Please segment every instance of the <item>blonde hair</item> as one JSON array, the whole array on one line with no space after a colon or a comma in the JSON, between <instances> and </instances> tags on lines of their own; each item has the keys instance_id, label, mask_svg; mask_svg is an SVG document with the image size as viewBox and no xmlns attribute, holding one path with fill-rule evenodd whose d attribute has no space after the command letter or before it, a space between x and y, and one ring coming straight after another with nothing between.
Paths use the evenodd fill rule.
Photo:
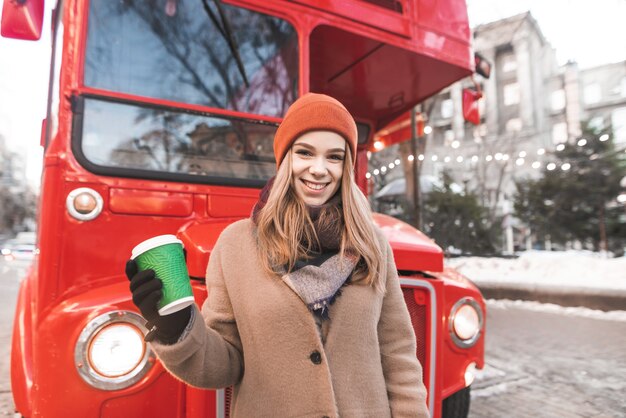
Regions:
<instances>
[{"instance_id":1,"label":"blonde hair","mask_svg":"<svg viewBox=\"0 0 626 418\"><path fill-rule=\"evenodd\" d=\"M320 244L305 204L296 194L293 187L292 162L292 153L290 149L280 165L266 204L260 211L257 218L257 235L259 255L264 268L268 273L275 274L282 266L287 266L287 271L291 271L298 259L306 258L314 243ZM351 151L347 148L345 156L341 184L343 227L339 253L342 257L350 253L361 257L352 275L352 282L363 281L379 291L384 291L382 250L374 229L371 211L366 198L355 182Z\"/></svg>"}]
</instances>

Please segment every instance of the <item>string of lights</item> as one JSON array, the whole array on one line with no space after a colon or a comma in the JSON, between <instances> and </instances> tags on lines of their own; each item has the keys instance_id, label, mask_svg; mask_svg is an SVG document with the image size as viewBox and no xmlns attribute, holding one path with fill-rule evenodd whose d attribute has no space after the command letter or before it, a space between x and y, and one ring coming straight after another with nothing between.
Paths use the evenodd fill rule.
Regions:
<instances>
[{"instance_id":1,"label":"string of lights","mask_svg":"<svg viewBox=\"0 0 626 418\"><path fill-rule=\"evenodd\" d=\"M571 170L573 161L561 163L559 167L557 163L549 161L541 161L538 159L547 153L545 148L537 149L535 158L526 151L520 151L515 157L515 165L519 167L524 166L527 162L532 160L531 165L532 168L538 170L544 168L549 171L553 171L559 168L564 171ZM456 163L460 164L469 161L472 163L478 163L481 158L475 154L468 158L461 155L453 156L448 155L440 157L434 153L429 159L433 162L441 161L445 164L450 163ZM398 158L393 161L376 168L365 174L368 180L373 176L384 175L389 171L401 165L402 161ZM506 162L513 157L507 153L502 153L498 152L493 154L488 154L484 156L485 163L496 162ZM588 141L584 138L579 138L576 144L581 147L587 145ZM565 144L561 143L555 146L555 152L562 152L565 148ZM603 158L605 155L592 154L588 160L597 160ZM603 134L597 139L602 142L609 140L609 134ZM417 156L418 161L423 161L427 158L423 153ZM410 155L406 158L408 162L412 162L416 159L414 155ZM622 153L626 152L626 147L613 151L616 153Z\"/></svg>"}]
</instances>

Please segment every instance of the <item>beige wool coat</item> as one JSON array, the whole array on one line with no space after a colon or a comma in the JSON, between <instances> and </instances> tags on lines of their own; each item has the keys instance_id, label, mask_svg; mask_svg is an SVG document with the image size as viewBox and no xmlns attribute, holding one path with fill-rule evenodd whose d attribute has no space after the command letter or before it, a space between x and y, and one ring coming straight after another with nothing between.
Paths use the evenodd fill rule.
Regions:
<instances>
[{"instance_id":1,"label":"beige wool coat","mask_svg":"<svg viewBox=\"0 0 626 418\"><path fill-rule=\"evenodd\" d=\"M392 252L385 238L378 232L386 261L385 272L386 291L384 295L369 286L357 283L343 287L343 293L330 308L330 321L324 321L322 332L325 338L323 343L313 316L304 303L279 277L273 277L263 271L255 246L254 224L249 218L230 225L220 236L211 255L207 272L208 297L200 313L196 307L188 332L174 345L164 345L154 342L150 344L166 368L174 375L191 385L202 388L222 388L234 385L231 414L233 418L339 417L343 418L428 417L421 366L416 358L415 337L401 291Z\"/></svg>"}]
</instances>

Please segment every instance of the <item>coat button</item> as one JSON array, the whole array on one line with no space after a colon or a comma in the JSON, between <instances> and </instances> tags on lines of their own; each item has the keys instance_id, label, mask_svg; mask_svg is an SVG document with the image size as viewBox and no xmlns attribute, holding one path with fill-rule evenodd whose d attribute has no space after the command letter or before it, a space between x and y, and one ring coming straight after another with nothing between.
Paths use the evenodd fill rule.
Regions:
<instances>
[{"instance_id":1,"label":"coat button","mask_svg":"<svg viewBox=\"0 0 626 418\"><path fill-rule=\"evenodd\" d=\"M321 355L319 351L315 350L310 355L310 359L312 362L313 363L317 365L321 364L322 359Z\"/></svg>"}]
</instances>

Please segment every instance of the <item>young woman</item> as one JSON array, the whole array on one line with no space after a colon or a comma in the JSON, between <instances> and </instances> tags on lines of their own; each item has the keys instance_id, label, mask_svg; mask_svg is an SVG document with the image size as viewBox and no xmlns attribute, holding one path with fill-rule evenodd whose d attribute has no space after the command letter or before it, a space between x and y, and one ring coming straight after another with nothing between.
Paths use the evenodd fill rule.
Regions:
<instances>
[{"instance_id":1,"label":"young woman","mask_svg":"<svg viewBox=\"0 0 626 418\"><path fill-rule=\"evenodd\" d=\"M155 306L161 294L161 283L150 269L139 273L133 261L126 264L134 301L149 322L151 346L165 366L172 374L191 385L203 388L222 388L234 385L231 417L428 417L421 367L416 357L415 337L400 287L391 249L383 236L373 225L367 200L355 184L353 172L357 143L357 132L354 120L342 104L329 96L308 93L292 104L275 136L274 148L278 170L275 178L267 183L250 218L236 222L224 230L211 253L207 274L208 298L200 311L195 305L172 315L160 317Z\"/></svg>"}]
</instances>

